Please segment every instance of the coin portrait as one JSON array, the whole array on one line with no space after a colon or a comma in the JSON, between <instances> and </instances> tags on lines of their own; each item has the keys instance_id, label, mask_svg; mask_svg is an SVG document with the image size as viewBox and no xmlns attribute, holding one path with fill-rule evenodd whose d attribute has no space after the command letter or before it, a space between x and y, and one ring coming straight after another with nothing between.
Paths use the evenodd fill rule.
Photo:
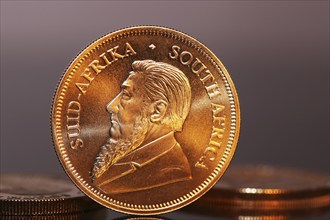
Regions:
<instances>
[{"instance_id":1,"label":"coin portrait","mask_svg":"<svg viewBox=\"0 0 330 220\"><path fill-rule=\"evenodd\" d=\"M188 35L165 27L149 26L136 26L113 32L98 39L83 50L70 65L62 77L54 96L52 112L52 131L55 150L62 165L69 177L84 193L97 202L109 208L126 213L148 215L164 213L178 209L194 201L204 194L216 183L226 170L234 153L238 139L240 124L240 115L238 97L233 83L227 71L221 62L207 47Z\"/></svg>"},{"instance_id":2,"label":"coin portrait","mask_svg":"<svg viewBox=\"0 0 330 220\"><path fill-rule=\"evenodd\" d=\"M180 145L175 138L174 132L181 131L184 121L188 114L190 107L191 91L189 82L184 73L174 66L165 63L157 62L151 60L133 61L132 67L133 71L130 72L128 78L122 83L120 93L106 105L106 109L111 115L110 119L111 123L110 136L105 145L102 146L94 164L91 174L94 181L103 191L110 193L130 192L131 191L144 190L180 181L192 179L189 163Z\"/></svg>"}]
</instances>

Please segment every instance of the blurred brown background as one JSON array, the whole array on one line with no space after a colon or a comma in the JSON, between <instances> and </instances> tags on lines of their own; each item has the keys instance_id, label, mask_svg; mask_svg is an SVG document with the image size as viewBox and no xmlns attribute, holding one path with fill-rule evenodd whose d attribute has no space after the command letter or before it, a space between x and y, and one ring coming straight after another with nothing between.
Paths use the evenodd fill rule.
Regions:
<instances>
[{"instance_id":1,"label":"blurred brown background","mask_svg":"<svg viewBox=\"0 0 330 220\"><path fill-rule=\"evenodd\" d=\"M146 24L166 26L185 32L201 41L217 55L227 68L236 86L240 98L242 118L241 137L232 163L260 163L307 168L313 170L329 172L329 10L329 1L171 1L167 2L137 1L95 1L91 2L83 1L1 1L1 172L20 172L63 173L52 145L50 126L50 114L51 102L57 83L65 69L76 55L94 40L107 33L128 26Z\"/></svg>"}]
</instances>

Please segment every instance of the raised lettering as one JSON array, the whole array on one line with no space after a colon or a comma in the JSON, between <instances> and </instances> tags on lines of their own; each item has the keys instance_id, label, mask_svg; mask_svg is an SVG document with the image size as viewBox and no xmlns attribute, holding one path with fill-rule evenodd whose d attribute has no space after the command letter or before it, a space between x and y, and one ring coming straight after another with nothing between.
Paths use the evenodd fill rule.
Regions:
<instances>
[{"instance_id":1,"label":"raised lettering","mask_svg":"<svg viewBox=\"0 0 330 220\"><path fill-rule=\"evenodd\" d=\"M221 95L220 89L216 81L213 75L201 61L197 58L196 57L194 62L193 63L194 58L192 54L191 53L187 51L182 51L180 54L180 47L175 45L172 46L172 50L169 54L170 59L178 59L179 57L179 62L184 65L188 66L193 62L192 66L191 67L191 71L198 76L200 80L203 84L204 85L208 95L211 99L218 95ZM202 76L202 74L204 70L204 74Z\"/></svg>"},{"instance_id":2,"label":"raised lettering","mask_svg":"<svg viewBox=\"0 0 330 220\"><path fill-rule=\"evenodd\" d=\"M71 149L76 149L79 147L83 147L83 141L79 138L78 138L80 134L80 116L81 106L79 102L75 101L71 101L68 105L67 114L67 126L66 124L67 129L67 133L70 143L69 141Z\"/></svg>"},{"instance_id":3,"label":"raised lettering","mask_svg":"<svg viewBox=\"0 0 330 220\"><path fill-rule=\"evenodd\" d=\"M205 164L205 156L203 156L196 162L195 167L199 168L208 169L206 165Z\"/></svg>"},{"instance_id":4,"label":"raised lettering","mask_svg":"<svg viewBox=\"0 0 330 220\"><path fill-rule=\"evenodd\" d=\"M205 87L210 98L211 99L218 95L221 95L220 89L217 83L218 82L215 82L209 86L207 86Z\"/></svg>"},{"instance_id":5,"label":"raised lettering","mask_svg":"<svg viewBox=\"0 0 330 220\"><path fill-rule=\"evenodd\" d=\"M212 83L214 81L214 77L213 76L209 70L207 70L204 72L208 74L206 75L202 78L200 79L205 86L206 82L210 80Z\"/></svg>"},{"instance_id":6,"label":"raised lettering","mask_svg":"<svg viewBox=\"0 0 330 220\"><path fill-rule=\"evenodd\" d=\"M182 64L185 65L190 65L193 60L193 56L190 52L186 51L183 51L180 55L179 59ZM185 61L184 59L185 55L187 57L188 55L188 59Z\"/></svg>"},{"instance_id":7,"label":"raised lettering","mask_svg":"<svg viewBox=\"0 0 330 220\"><path fill-rule=\"evenodd\" d=\"M78 139L75 139L71 141L70 142L70 147L73 149L78 149L78 147L82 148L83 146L83 142L80 138L76 138Z\"/></svg>"},{"instance_id":8,"label":"raised lettering","mask_svg":"<svg viewBox=\"0 0 330 220\"><path fill-rule=\"evenodd\" d=\"M83 83L77 83L75 84L78 89L80 90L83 95L85 95L86 91L87 93L87 88L88 88L90 84L88 83L89 84Z\"/></svg>"},{"instance_id":9,"label":"raised lettering","mask_svg":"<svg viewBox=\"0 0 330 220\"><path fill-rule=\"evenodd\" d=\"M68 137L70 138L74 138L79 136L80 132L79 124L74 124L76 125L71 125L67 126L68 133Z\"/></svg>"},{"instance_id":10,"label":"raised lettering","mask_svg":"<svg viewBox=\"0 0 330 220\"><path fill-rule=\"evenodd\" d=\"M214 115L216 115L220 113L225 107L225 106L219 104L213 103L211 103L212 111Z\"/></svg>"},{"instance_id":11,"label":"raised lettering","mask_svg":"<svg viewBox=\"0 0 330 220\"><path fill-rule=\"evenodd\" d=\"M100 65L98 60L94 60L88 65L96 72L94 73L99 74L101 71L102 70L106 68L106 66L104 66Z\"/></svg>"},{"instance_id":12,"label":"raised lettering","mask_svg":"<svg viewBox=\"0 0 330 220\"><path fill-rule=\"evenodd\" d=\"M125 54L123 55L117 52L117 50L119 47L118 45L108 50L107 49L107 53L103 53L99 56L99 60L96 59L91 62L86 69L82 72L81 76L88 81L88 85L87 83L77 83L75 84L82 94L85 95L89 86L97 75L108 66L119 59L121 59L128 56L137 54L136 52L131 45L127 42L125 44Z\"/></svg>"},{"instance_id":13,"label":"raised lettering","mask_svg":"<svg viewBox=\"0 0 330 220\"><path fill-rule=\"evenodd\" d=\"M106 64L106 65L110 65L111 63L107 57L106 58L106 53L102 53L100 56L100 58L102 58Z\"/></svg>"},{"instance_id":14,"label":"raised lettering","mask_svg":"<svg viewBox=\"0 0 330 220\"><path fill-rule=\"evenodd\" d=\"M211 135L211 139L216 138L221 139L223 138L224 130L225 129L221 129L219 128L213 127L212 133Z\"/></svg>"},{"instance_id":15,"label":"raised lettering","mask_svg":"<svg viewBox=\"0 0 330 220\"><path fill-rule=\"evenodd\" d=\"M219 149L222 143L223 142L210 141L210 143L208 144L215 146Z\"/></svg>"},{"instance_id":16,"label":"raised lettering","mask_svg":"<svg viewBox=\"0 0 330 220\"><path fill-rule=\"evenodd\" d=\"M89 81L90 84L94 79L94 77L92 77L92 74L89 68L86 68L80 76L84 77L85 79Z\"/></svg>"},{"instance_id":17,"label":"raised lettering","mask_svg":"<svg viewBox=\"0 0 330 220\"><path fill-rule=\"evenodd\" d=\"M195 167L200 168L206 169L207 171L207 168L205 164L204 163L204 159L202 156L197 162L195 165Z\"/></svg>"},{"instance_id":18,"label":"raised lettering","mask_svg":"<svg viewBox=\"0 0 330 220\"><path fill-rule=\"evenodd\" d=\"M214 161L215 160L216 152L216 148L212 147L207 147L204 152L204 154L210 161Z\"/></svg>"},{"instance_id":19,"label":"raised lettering","mask_svg":"<svg viewBox=\"0 0 330 220\"><path fill-rule=\"evenodd\" d=\"M114 46L116 47L112 48L106 52L110 52L109 53L111 56L113 60L113 61L117 61L119 57L121 59L125 56L123 55L122 55L118 53L117 52L117 48L118 50L119 46Z\"/></svg>"},{"instance_id":20,"label":"raised lettering","mask_svg":"<svg viewBox=\"0 0 330 220\"><path fill-rule=\"evenodd\" d=\"M216 124L216 122L219 126L223 126L224 128L225 124L225 116L223 117L218 117L214 116L213 119L213 123Z\"/></svg>"},{"instance_id":21,"label":"raised lettering","mask_svg":"<svg viewBox=\"0 0 330 220\"><path fill-rule=\"evenodd\" d=\"M202 156L195 165L195 167L199 168L208 169L208 168L205 164L205 160L213 161L215 160L216 152L216 148L214 147L208 146L204 151L203 155Z\"/></svg>"},{"instance_id":22,"label":"raised lettering","mask_svg":"<svg viewBox=\"0 0 330 220\"><path fill-rule=\"evenodd\" d=\"M169 57L172 59L177 59L179 55L180 47L175 45L173 46L172 47L172 53L169 53Z\"/></svg>"},{"instance_id":23,"label":"raised lettering","mask_svg":"<svg viewBox=\"0 0 330 220\"><path fill-rule=\"evenodd\" d=\"M68 106L67 115L67 122L68 124L73 121L74 122L78 120L79 120L80 112L80 103L75 101L71 101Z\"/></svg>"},{"instance_id":24,"label":"raised lettering","mask_svg":"<svg viewBox=\"0 0 330 220\"><path fill-rule=\"evenodd\" d=\"M79 113L80 109L80 103L76 101L71 101L68 105L68 113L71 112L76 112L78 111Z\"/></svg>"},{"instance_id":25,"label":"raised lettering","mask_svg":"<svg viewBox=\"0 0 330 220\"><path fill-rule=\"evenodd\" d=\"M192 72L198 75L200 75L200 74L203 70L207 68L197 57L195 61L192 65L191 68ZM200 63L200 66L197 70L196 68Z\"/></svg>"},{"instance_id":26,"label":"raised lettering","mask_svg":"<svg viewBox=\"0 0 330 220\"><path fill-rule=\"evenodd\" d=\"M126 42L126 46L125 51L126 49L125 56L133 55L137 54L136 53L132 47L128 42Z\"/></svg>"}]
</instances>

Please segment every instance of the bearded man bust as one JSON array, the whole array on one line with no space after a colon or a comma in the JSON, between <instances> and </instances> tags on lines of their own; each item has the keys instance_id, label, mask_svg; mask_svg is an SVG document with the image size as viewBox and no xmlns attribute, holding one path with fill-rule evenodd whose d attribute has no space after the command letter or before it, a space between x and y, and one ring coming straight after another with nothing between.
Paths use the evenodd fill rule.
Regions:
<instances>
[{"instance_id":1,"label":"bearded man bust","mask_svg":"<svg viewBox=\"0 0 330 220\"><path fill-rule=\"evenodd\" d=\"M188 159L175 137L174 133L181 130L190 109L191 95L191 88L188 79L181 70L169 64L150 60L134 61L132 67L133 71L130 72L128 78L122 83L120 93L107 104L106 108L110 115L111 123L110 136L105 145L102 146L97 156L91 171L91 180L104 192L112 194L123 193L145 190L173 183L192 179L191 171Z\"/></svg>"}]
</instances>

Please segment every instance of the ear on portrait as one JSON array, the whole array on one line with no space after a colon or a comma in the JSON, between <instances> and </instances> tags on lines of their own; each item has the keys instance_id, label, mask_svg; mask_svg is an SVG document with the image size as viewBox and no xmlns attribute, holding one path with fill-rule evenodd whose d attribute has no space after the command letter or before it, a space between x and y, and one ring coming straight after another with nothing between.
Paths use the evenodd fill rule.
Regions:
<instances>
[{"instance_id":1,"label":"ear on portrait","mask_svg":"<svg viewBox=\"0 0 330 220\"><path fill-rule=\"evenodd\" d=\"M150 117L150 121L154 123L161 123L166 115L167 110L168 106L168 103L163 100L158 100L151 104L152 112Z\"/></svg>"}]
</instances>

